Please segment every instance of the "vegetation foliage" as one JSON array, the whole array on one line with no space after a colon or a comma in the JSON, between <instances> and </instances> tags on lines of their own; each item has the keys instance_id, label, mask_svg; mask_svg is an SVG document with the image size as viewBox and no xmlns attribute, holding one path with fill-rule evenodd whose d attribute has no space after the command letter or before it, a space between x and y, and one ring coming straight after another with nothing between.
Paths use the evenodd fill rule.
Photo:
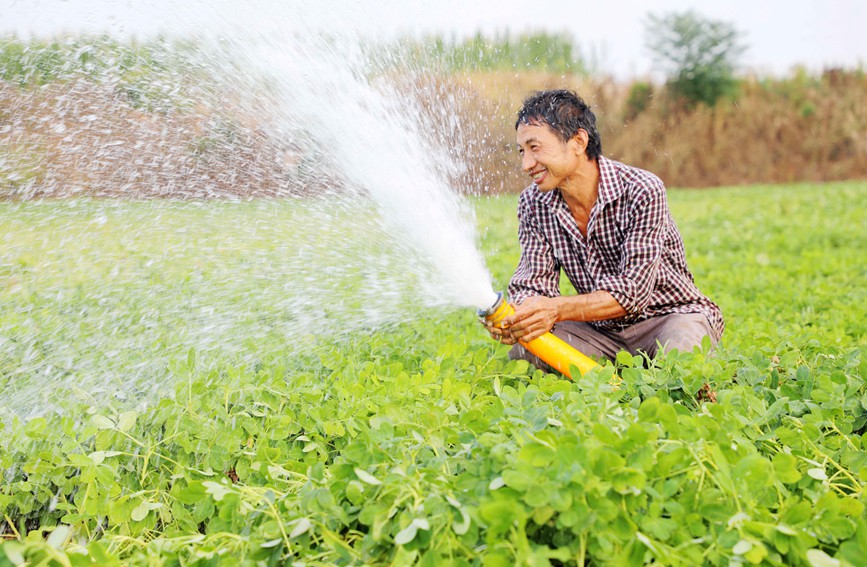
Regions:
<instances>
[{"instance_id":1,"label":"vegetation foliage","mask_svg":"<svg viewBox=\"0 0 867 567\"><path fill-rule=\"evenodd\" d=\"M463 93L461 115L464 124L477 124L479 115L487 118L479 123L471 158L484 163L479 172L489 191L518 191L529 183L519 170L514 144L514 118L523 98L534 90L549 88L573 88L583 95L597 115L605 155L655 172L670 187L706 187L766 182L822 181L866 178L867 172L867 106L861 103L867 90L867 74L860 70L831 69L817 75L803 70L795 70L791 76L743 79L737 101L720 101L712 108L701 105L689 111L657 85L637 81L629 85L600 79L555 76L547 73L478 73L449 77L452 90Z\"/></svg>"},{"instance_id":2,"label":"vegetation foliage","mask_svg":"<svg viewBox=\"0 0 867 567\"><path fill-rule=\"evenodd\" d=\"M862 104L867 83L863 70L830 69L818 74L795 69L789 77L740 77L738 101L722 98L712 107L702 104L690 109L665 86L641 79L627 85L576 70L587 65L567 36L536 34L528 38L478 37L460 41L441 39L402 46L418 61L427 61L445 72L415 74L417 80L436 83L435 89L412 84L405 90L418 96L417 105L443 122L442 132L433 132L439 143L454 145L455 123L465 135L455 147L473 174L454 178L455 185L473 193L517 192L527 184L514 155L514 115L523 98L534 89L576 88L596 111L606 155L656 172L669 186L696 187L763 182L822 181L867 177L867 106ZM189 197L244 197L303 193L303 176L318 156L306 154L283 133L274 131L268 93L253 99L234 82L217 80L194 44L161 41L121 44L107 38L70 38L51 41L0 39L0 141L0 198L23 199L74 194L151 197L167 193ZM554 61L575 59L569 74ZM93 160L74 159L78 153L100 157Z\"/></svg>"},{"instance_id":3,"label":"vegetation foliage","mask_svg":"<svg viewBox=\"0 0 867 567\"><path fill-rule=\"evenodd\" d=\"M79 395L56 401L57 410L25 419L9 415L0 426L0 517L3 537L0 564L115 565L350 565L373 564L464 565L858 565L867 554L867 518L864 489L867 478L866 296L863 284L866 185L862 182L673 192L669 195L699 286L721 304L729 325L717 354L678 353L653 361L622 355L616 363L573 382L506 360L506 349L489 340L469 310L411 313L411 320L383 329L325 338L301 352L274 349L281 336L257 336L260 358L242 363L196 350L175 353L165 369L171 388L157 396L100 404ZM5 338L35 320L47 333L82 316L86 290L101 286L120 300L108 308L136 310L136 288L104 276L108 268L51 274L54 289L68 289L66 303L45 302L44 278L54 264L41 256L58 247L71 255L111 263L121 260L110 239L81 237L71 242L50 228L60 203L4 204L0 209L0 230L29 235L42 245L16 248L2 257L6 286L0 288L3 304L18 306L2 313ZM476 200L482 247L498 287L503 287L516 261L514 195ZM157 247L178 238L189 248L204 218L212 215L236 250L255 249L262 235L247 245L233 208L156 201L147 205L168 224ZM216 279L232 259L213 254L205 239L203 270ZM150 278L147 263L122 262L123 269ZM162 276L182 288L187 272L169 270ZM261 321L245 320L240 335L260 330ZM615 369L625 380L617 391L608 383ZM80 230L86 234L94 219L82 213ZM292 209L294 201L273 201L270 207ZM112 334L103 333L104 348L112 349ZM100 203L79 201L83 213ZM0 376L9 389L9 365Z\"/></svg>"},{"instance_id":4,"label":"vegetation foliage","mask_svg":"<svg viewBox=\"0 0 867 567\"><path fill-rule=\"evenodd\" d=\"M587 74L588 64L569 34L561 33L536 32L514 36L506 33L489 37L479 33L472 37L460 40L435 37L420 42L408 41L409 50L420 64L452 72L459 71L515 71L540 70L560 74Z\"/></svg>"},{"instance_id":5,"label":"vegetation foliage","mask_svg":"<svg viewBox=\"0 0 867 567\"><path fill-rule=\"evenodd\" d=\"M0 132L0 198L22 199L74 194L152 197L167 192L193 198L303 193L302 175L316 155L305 155L293 142L271 132L269 100L265 93L254 101L214 78L193 45L177 45L161 40L144 44L120 44L104 38L45 41L0 40L0 118L6 121ZM601 77L546 72L543 64L517 74L508 63L503 71L465 68L420 79L435 82L435 89L411 84L407 91L419 94L418 106L443 121L440 143L447 143L458 123L464 134L459 147L473 174L454 179L455 185L471 193L514 192L525 186L514 152L514 114L527 93L542 88L575 88L584 96L597 114L606 155L657 172L669 186L694 187L763 182L824 181L867 177L867 108L862 103L867 77L863 70L830 69L818 75L797 69L788 77L742 78L737 102L721 99L713 108L703 105L689 109L662 86L643 80L624 85ZM447 50L442 59L456 58L456 43L439 40L426 48ZM98 160L75 160L76 153L99 156Z\"/></svg>"},{"instance_id":6,"label":"vegetation foliage","mask_svg":"<svg viewBox=\"0 0 867 567\"><path fill-rule=\"evenodd\" d=\"M196 60L196 47L194 43L175 40L170 41L162 38L145 42L121 42L106 36L81 38L73 37L51 40L9 38L0 42L0 80L25 88L35 88L58 82L69 82L83 79L95 83L109 83L135 107L153 111L167 111L184 99L178 95L183 86L191 82L206 80L206 75Z\"/></svg>"},{"instance_id":7,"label":"vegetation foliage","mask_svg":"<svg viewBox=\"0 0 867 567\"><path fill-rule=\"evenodd\" d=\"M145 42L120 42L108 37L70 37L51 40L0 38L0 199L25 199L71 195L147 197L178 195L194 198L283 194L297 192L297 172L301 164L290 141L273 139L264 132L262 122L268 120L267 112L252 110L241 101L245 96L216 78L214 68L205 62L200 43L159 38Z\"/></svg>"},{"instance_id":8,"label":"vegetation foliage","mask_svg":"<svg viewBox=\"0 0 867 567\"><path fill-rule=\"evenodd\" d=\"M712 108L723 97L734 97L737 91L738 82L735 76L738 58L745 49L738 31L729 23L706 18L693 11L660 15L649 15L645 25L646 45L659 65L664 69L668 77L667 86L674 96L681 98L689 105L704 104Z\"/></svg>"}]
</instances>

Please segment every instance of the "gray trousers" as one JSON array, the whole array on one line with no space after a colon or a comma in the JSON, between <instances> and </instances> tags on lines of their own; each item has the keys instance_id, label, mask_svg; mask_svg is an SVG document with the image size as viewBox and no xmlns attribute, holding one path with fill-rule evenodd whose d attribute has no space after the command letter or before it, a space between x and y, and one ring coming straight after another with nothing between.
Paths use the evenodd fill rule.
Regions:
<instances>
[{"instance_id":1,"label":"gray trousers","mask_svg":"<svg viewBox=\"0 0 867 567\"><path fill-rule=\"evenodd\" d=\"M709 336L716 345L711 327L705 315L698 313L685 314L675 313L655 317L639 322L620 331L601 330L585 322L565 321L555 324L552 330L554 334L584 354L595 359L605 358L614 361L618 352L626 351L634 355L641 352L653 358L660 352L668 352L675 349L681 352L692 352L694 347L700 346L704 337ZM515 344L509 352L510 359L520 359L527 360L538 368L550 372L552 368L527 350L520 344Z\"/></svg>"}]
</instances>

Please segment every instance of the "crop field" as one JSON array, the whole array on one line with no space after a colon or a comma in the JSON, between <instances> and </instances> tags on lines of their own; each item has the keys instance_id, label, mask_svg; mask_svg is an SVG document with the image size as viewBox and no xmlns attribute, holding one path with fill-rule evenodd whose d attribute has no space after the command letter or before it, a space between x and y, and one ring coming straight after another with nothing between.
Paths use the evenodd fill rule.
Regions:
<instances>
[{"instance_id":1,"label":"crop field","mask_svg":"<svg viewBox=\"0 0 867 567\"><path fill-rule=\"evenodd\" d=\"M755 565L858 566L867 558L867 356L867 182L843 182L668 192L698 286L722 307L728 327L716 353L677 353L652 361L626 355L574 382L507 360L507 348L490 341L471 309L415 301L425 275L395 268L406 249L387 230L375 231L344 208L330 221L303 209L301 200L232 202L73 200L0 203L0 472L0 565L486 565ZM479 241L497 290L505 288L518 257L514 194L474 200ZM319 285L330 303L304 302L303 290ZM609 383L615 371L624 379L619 389Z\"/></svg>"}]
</instances>

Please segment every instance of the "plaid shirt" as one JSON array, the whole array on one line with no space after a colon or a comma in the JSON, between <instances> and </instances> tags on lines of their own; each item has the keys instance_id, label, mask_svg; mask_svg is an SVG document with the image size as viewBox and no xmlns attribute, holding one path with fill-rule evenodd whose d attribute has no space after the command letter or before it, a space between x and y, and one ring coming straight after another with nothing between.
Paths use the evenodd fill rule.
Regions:
<instances>
[{"instance_id":1,"label":"plaid shirt","mask_svg":"<svg viewBox=\"0 0 867 567\"><path fill-rule=\"evenodd\" d=\"M533 184L521 193L518 205L520 261L508 287L512 302L520 303L530 296L539 295L555 297L560 295L559 285L561 267L578 293L588 293L599 290L608 291L628 313L623 318L592 322L595 327L619 331L632 324L656 316L673 313L702 313L706 315L718 341L725 327L720 308L698 290L686 264L683 241L670 214L662 181L652 173L599 156L598 161L600 175L598 198L590 213L586 238L581 233L559 189L543 193Z\"/></svg>"}]
</instances>

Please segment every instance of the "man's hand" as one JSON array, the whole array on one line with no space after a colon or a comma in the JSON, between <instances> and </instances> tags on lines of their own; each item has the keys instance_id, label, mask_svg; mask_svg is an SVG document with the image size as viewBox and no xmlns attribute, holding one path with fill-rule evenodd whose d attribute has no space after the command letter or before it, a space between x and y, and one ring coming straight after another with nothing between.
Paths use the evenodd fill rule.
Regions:
<instances>
[{"instance_id":1,"label":"man's hand","mask_svg":"<svg viewBox=\"0 0 867 567\"><path fill-rule=\"evenodd\" d=\"M480 318L480 321L494 340L506 345L513 345L517 343L517 339L512 336L511 329L507 328L503 329L495 326L490 322Z\"/></svg>"},{"instance_id":2,"label":"man's hand","mask_svg":"<svg viewBox=\"0 0 867 567\"><path fill-rule=\"evenodd\" d=\"M526 299L521 305L517 306L514 314L504 318L503 323L508 329L512 338L527 342L539 337L551 330L556 322L561 321L561 309L564 297L551 298L542 296L534 296Z\"/></svg>"},{"instance_id":3,"label":"man's hand","mask_svg":"<svg viewBox=\"0 0 867 567\"><path fill-rule=\"evenodd\" d=\"M515 313L503 319L502 323L503 329L497 328L485 321L481 321L493 338L503 344L512 345L519 341L528 342L550 331L558 321L593 321L622 318L628 313L607 290L598 290L590 293L573 296L561 296L552 298L544 296L531 296L515 308Z\"/></svg>"}]
</instances>

